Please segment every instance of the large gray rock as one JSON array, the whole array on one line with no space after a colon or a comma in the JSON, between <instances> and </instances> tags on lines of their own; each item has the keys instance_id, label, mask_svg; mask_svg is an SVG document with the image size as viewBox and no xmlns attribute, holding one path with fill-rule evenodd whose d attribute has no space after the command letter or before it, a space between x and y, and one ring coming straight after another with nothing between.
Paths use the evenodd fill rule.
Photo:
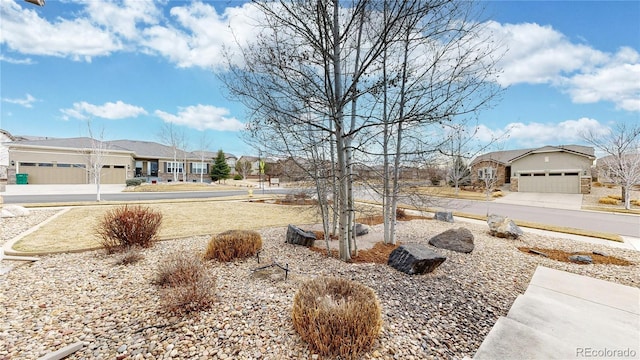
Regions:
<instances>
[{"instance_id":1,"label":"large gray rock","mask_svg":"<svg viewBox=\"0 0 640 360\"><path fill-rule=\"evenodd\" d=\"M359 223L356 223L354 226L354 230L355 236L361 236L365 235L369 233L369 228L367 225Z\"/></svg>"},{"instance_id":2,"label":"large gray rock","mask_svg":"<svg viewBox=\"0 0 640 360\"><path fill-rule=\"evenodd\" d=\"M523 235L523 231L510 219L501 215L491 214L487 220L489 227L491 235L502 238L515 239L522 235Z\"/></svg>"},{"instance_id":3,"label":"large gray rock","mask_svg":"<svg viewBox=\"0 0 640 360\"><path fill-rule=\"evenodd\" d=\"M468 229L461 227L457 229L450 229L433 237L429 240L429 244L436 247L454 251L464 253L471 253L474 248L474 236Z\"/></svg>"},{"instance_id":4,"label":"large gray rock","mask_svg":"<svg viewBox=\"0 0 640 360\"><path fill-rule=\"evenodd\" d=\"M593 262L593 260L591 256L583 255L571 255L573 256L569 256L569 260L573 262L588 264L592 264Z\"/></svg>"},{"instance_id":5,"label":"large gray rock","mask_svg":"<svg viewBox=\"0 0 640 360\"><path fill-rule=\"evenodd\" d=\"M309 247L313 246L316 239L315 233L305 231L293 225L288 225L286 236L286 243L300 245Z\"/></svg>"},{"instance_id":6,"label":"large gray rock","mask_svg":"<svg viewBox=\"0 0 640 360\"><path fill-rule=\"evenodd\" d=\"M398 270L411 275L428 273L434 270L447 259L443 256L442 256L420 244L405 244L393 250L388 259L388 265Z\"/></svg>"},{"instance_id":7,"label":"large gray rock","mask_svg":"<svg viewBox=\"0 0 640 360\"><path fill-rule=\"evenodd\" d=\"M29 210L21 206L10 204L2 206L2 217L18 217L27 216L31 213L30 212Z\"/></svg>"},{"instance_id":8,"label":"large gray rock","mask_svg":"<svg viewBox=\"0 0 640 360\"><path fill-rule=\"evenodd\" d=\"M453 223L454 222L454 218L453 217L452 212L448 211L439 211L434 214L434 219L441 221L442 221Z\"/></svg>"}]
</instances>

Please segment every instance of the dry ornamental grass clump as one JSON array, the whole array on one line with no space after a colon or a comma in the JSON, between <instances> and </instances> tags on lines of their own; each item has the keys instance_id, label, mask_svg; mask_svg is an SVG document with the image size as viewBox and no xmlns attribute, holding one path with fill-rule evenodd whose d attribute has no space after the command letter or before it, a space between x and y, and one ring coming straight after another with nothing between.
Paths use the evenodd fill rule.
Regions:
<instances>
[{"instance_id":1,"label":"dry ornamental grass clump","mask_svg":"<svg viewBox=\"0 0 640 360\"><path fill-rule=\"evenodd\" d=\"M323 355L334 356L338 355L343 358L355 358L361 353L370 349L380 332L382 325L382 314L380 304L374 291L366 286L353 281L332 277L320 277L302 284L294 297L292 313L292 319L294 327L303 340L307 342L313 350Z\"/></svg>"},{"instance_id":2,"label":"dry ornamental grass clump","mask_svg":"<svg viewBox=\"0 0 640 360\"><path fill-rule=\"evenodd\" d=\"M602 197L604 198L601 198L597 201L601 204L610 205L617 205L619 204L619 200L609 197Z\"/></svg>"},{"instance_id":3,"label":"dry ornamental grass clump","mask_svg":"<svg viewBox=\"0 0 640 360\"><path fill-rule=\"evenodd\" d=\"M206 265L198 256L181 254L174 254L166 261L161 264L155 282L161 289L161 303L164 309L170 312L179 312L188 313L194 311L205 310L210 308L215 298L215 292L216 280L215 276L209 273L206 268Z\"/></svg>"},{"instance_id":4,"label":"dry ornamental grass clump","mask_svg":"<svg viewBox=\"0 0 640 360\"><path fill-rule=\"evenodd\" d=\"M134 246L145 248L151 247L157 239L157 235L163 218L162 214L147 207L137 205L129 207L125 205L113 209L107 212L98 224L96 228L96 232L100 238L100 243L110 254L116 252L123 251Z\"/></svg>"},{"instance_id":5,"label":"dry ornamental grass clump","mask_svg":"<svg viewBox=\"0 0 640 360\"><path fill-rule=\"evenodd\" d=\"M210 260L214 259L219 261L226 262L231 261L237 258L244 258L256 255L262 246L262 238L258 232L247 230L231 230L215 235L209 242L204 257L205 259Z\"/></svg>"}]
</instances>

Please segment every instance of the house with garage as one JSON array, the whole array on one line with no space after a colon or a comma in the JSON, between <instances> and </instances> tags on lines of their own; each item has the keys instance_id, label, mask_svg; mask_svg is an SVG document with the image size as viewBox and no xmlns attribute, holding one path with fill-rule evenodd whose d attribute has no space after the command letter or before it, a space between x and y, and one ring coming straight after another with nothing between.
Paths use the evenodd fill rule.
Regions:
<instances>
[{"instance_id":1,"label":"house with garage","mask_svg":"<svg viewBox=\"0 0 640 360\"><path fill-rule=\"evenodd\" d=\"M509 191L553 193L567 193L586 194L590 193L592 169L595 158L594 148L580 145L562 145L560 146L547 146L536 148L493 152L481 155L472 161L471 168L472 182L479 184L484 179L495 179L494 183L497 188L509 183Z\"/></svg>"},{"instance_id":2,"label":"house with garage","mask_svg":"<svg viewBox=\"0 0 640 360\"><path fill-rule=\"evenodd\" d=\"M215 153L209 152L188 152L154 142L130 140L100 141L86 137L76 138L53 138L4 142L8 155L7 178L9 184L16 184L19 173L24 176L29 184L88 184L93 182L91 174L92 157L95 157L96 149L101 149L101 184L124 184L128 178L143 177L151 181L199 181L201 177L208 180ZM227 153L227 158L236 158L232 155Z\"/></svg>"}]
</instances>

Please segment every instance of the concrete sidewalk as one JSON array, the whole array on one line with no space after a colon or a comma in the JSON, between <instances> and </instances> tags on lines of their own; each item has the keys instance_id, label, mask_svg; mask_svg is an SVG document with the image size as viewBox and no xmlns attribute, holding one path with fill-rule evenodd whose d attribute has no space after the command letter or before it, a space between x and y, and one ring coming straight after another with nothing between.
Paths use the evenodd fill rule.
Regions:
<instances>
[{"instance_id":1,"label":"concrete sidewalk","mask_svg":"<svg viewBox=\"0 0 640 360\"><path fill-rule=\"evenodd\" d=\"M539 266L536 271L525 293L516 299L506 317L500 317L475 354L474 359L566 359L585 358L638 359L640 355L640 289Z\"/></svg>"}]
</instances>

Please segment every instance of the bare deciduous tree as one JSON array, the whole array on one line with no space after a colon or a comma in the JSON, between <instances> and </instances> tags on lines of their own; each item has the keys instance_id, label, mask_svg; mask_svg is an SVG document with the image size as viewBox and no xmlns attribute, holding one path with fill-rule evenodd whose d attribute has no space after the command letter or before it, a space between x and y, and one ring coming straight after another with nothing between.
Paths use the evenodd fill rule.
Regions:
<instances>
[{"instance_id":1,"label":"bare deciduous tree","mask_svg":"<svg viewBox=\"0 0 640 360\"><path fill-rule=\"evenodd\" d=\"M103 128L97 138L94 134L90 121L88 121L87 125L91 148L86 151L85 153L87 161L90 180L96 185L96 201L101 201L101 185L102 169L104 164L108 146L104 139L104 130Z\"/></svg>"},{"instance_id":2,"label":"bare deciduous tree","mask_svg":"<svg viewBox=\"0 0 640 360\"><path fill-rule=\"evenodd\" d=\"M582 138L593 146L605 156L598 159L598 167L612 182L621 187L623 201L625 209L630 209L630 191L634 185L640 184L640 125L621 122L615 125L607 134L601 134L589 131L582 134Z\"/></svg>"},{"instance_id":3,"label":"bare deciduous tree","mask_svg":"<svg viewBox=\"0 0 640 360\"><path fill-rule=\"evenodd\" d=\"M187 156L184 153L184 149L186 145L186 141L184 131L178 129L171 123L164 123L158 135L161 142L171 148L172 156L173 160L172 169L173 181L178 181L179 177L178 165L179 163L179 151L182 151L183 158ZM183 174L186 174L186 158L182 166Z\"/></svg>"},{"instance_id":4,"label":"bare deciduous tree","mask_svg":"<svg viewBox=\"0 0 640 360\"><path fill-rule=\"evenodd\" d=\"M472 3L449 0L390 0L381 2L370 0L305 0L285 1L254 2L264 16L261 31L254 42L240 48L243 66L229 62L228 71L221 76L232 96L241 101L251 110L252 116L249 131L256 139L267 140L275 146L280 154L301 150L309 154L317 153L302 134L312 133L323 149L328 145L327 157L335 166L331 175L334 207L338 225L339 251L341 259L349 260L356 250L352 229L354 224L353 177L354 159L363 156L380 163L385 153L388 171L383 172L391 180L385 188L388 206L385 211L391 222L395 217L395 208L399 194L399 170L406 155L424 151L424 127L480 110L496 93L490 84L494 74L493 48L484 35L480 23L472 17L474 7ZM387 241L395 242L394 230L391 224ZM237 54L228 54L227 59L238 59Z\"/></svg>"}]
</instances>

